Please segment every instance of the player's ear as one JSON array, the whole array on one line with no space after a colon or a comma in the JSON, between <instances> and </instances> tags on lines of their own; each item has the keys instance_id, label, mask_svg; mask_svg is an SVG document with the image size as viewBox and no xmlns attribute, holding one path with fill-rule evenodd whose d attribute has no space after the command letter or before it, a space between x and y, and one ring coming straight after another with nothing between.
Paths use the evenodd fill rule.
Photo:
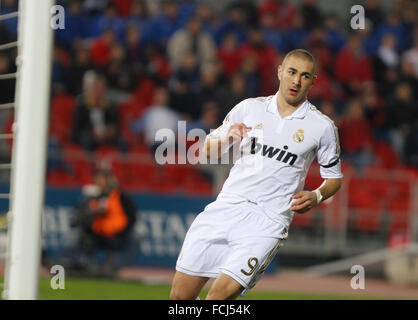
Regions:
<instances>
[{"instance_id":1,"label":"player's ear","mask_svg":"<svg viewBox=\"0 0 418 320\"><path fill-rule=\"evenodd\" d=\"M313 76L312 85L314 85L315 84L317 79L317 75L315 73Z\"/></svg>"},{"instance_id":2,"label":"player's ear","mask_svg":"<svg viewBox=\"0 0 418 320\"><path fill-rule=\"evenodd\" d=\"M279 81L280 79L282 70L282 66L280 64L277 69L277 74Z\"/></svg>"}]
</instances>

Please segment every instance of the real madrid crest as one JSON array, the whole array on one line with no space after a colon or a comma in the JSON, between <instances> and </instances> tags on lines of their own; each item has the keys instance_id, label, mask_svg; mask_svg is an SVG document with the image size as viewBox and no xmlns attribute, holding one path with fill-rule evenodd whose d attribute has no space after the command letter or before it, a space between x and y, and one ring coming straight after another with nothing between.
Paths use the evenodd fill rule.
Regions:
<instances>
[{"instance_id":1,"label":"real madrid crest","mask_svg":"<svg viewBox=\"0 0 418 320\"><path fill-rule=\"evenodd\" d=\"M293 138L295 142L299 143L303 142L304 138L304 131L302 129L298 129L296 133L293 134Z\"/></svg>"}]
</instances>

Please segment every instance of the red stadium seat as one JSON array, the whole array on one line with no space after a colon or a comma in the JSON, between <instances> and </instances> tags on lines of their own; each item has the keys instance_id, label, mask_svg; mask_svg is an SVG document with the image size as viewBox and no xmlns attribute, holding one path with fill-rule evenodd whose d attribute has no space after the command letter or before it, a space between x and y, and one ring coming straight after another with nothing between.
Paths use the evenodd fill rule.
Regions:
<instances>
[{"instance_id":1,"label":"red stadium seat","mask_svg":"<svg viewBox=\"0 0 418 320\"><path fill-rule=\"evenodd\" d=\"M60 171L56 170L58 171L52 171L47 174L47 183L49 186L56 187L79 187L80 184L78 180L71 174L65 171L61 170Z\"/></svg>"},{"instance_id":2,"label":"red stadium seat","mask_svg":"<svg viewBox=\"0 0 418 320\"><path fill-rule=\"evenodd\" d=\"M72 124L75 104L75 99L73 96L66 94L60 94L53 97L51 101L50 133L55 135L58 139L60 143L63 143L69 141L72 128Z\"/></svg>"},{"instance_id":3,"label":"red stadium seat","mask_svg":"<svg viewBox=\"0 0 418 320\"><path fill-rule=\"evenodd\" d=\"M350 215L349 220L350 226L357 231L368 232L377 232L381 230L383 215L384 212L382 199L378 192L376 192L374 183L364 178L353 177L350 181L348 188L349 188L349 200L348 204L350 209Z\"/></svg>"},{"instance_id":4,"label":"red stadium seat","mask_svg":"<svg viewBox=\"0 0 418 320\"><path fill-rule=\"evenodd\" d=\"M183 189L186 193L190 195L207 196L212 196L213 194L213 189L210 183L202 179L201 179L191 183L186 183L183 185Z\"/></svg>"},{"instance_id":5,"label":"red stadium seat","mask_svg":"<svg viewBox=\"0 0 418 320\"><path fill-rule=\"evenodd\" d=\"M394 169L398 167L399 167L400 163L399 158L389 143L383 142L381 141L374 144L374 152L377 158L380 167L387 169Z\"/></svg>"},{"instance_id":6,"label":"red stadium seat","mask_svg":"<svg viewBox=\"0 0 418 320\"><path fill-rule=\"evenodd\" d=\"M302 214L296 213L294 214L291 226L293 228L307 228L312 226L314 218L314 211L310 210L311 211Z\"/></svg>"},{"instance_id":7,"label":"red stadium seat","mask_svg":"<svg viewBox=\"0 0 418 320\"><path fill-rule=\"evenodd\" d=\"M146 108L150 106L151 106L155 88L155 83L151 80L146 78L141 81L137 87L134 92L134 99L140 104L142 108Z\"/></svg>"},{"instance_id":8,"label":"red stadium seat","mask_svg":"<svg viewBox=\"0 0 418 320\"><path fill-rule=\"evenodd\" d=\"M93 162L89 158L87 154L84 149L80 146L76 144L71 143L67 143L63 145L63 156L64 160L68 165L76 182L81 185L93 183Z\"/></svg>"},{"instance_id":9,"label":"red stadium seat","mask_svg":"<svg viewBox=\"0 0 418 320\"><path fill-rule=\"evenodd\" d=\"M147 182L155 180L157 173L157 167L153 164L136 164L138 163L127 162L125 166L126 166L126 172L128 176L124 177L129 180L138 180L147 181Z\"/></svg>"},{"instance_id":10,"label":"red stadium seat","mask_svg":"<svg viewBox=\"0 0 418 320\"><path fill-rule=\"evenodd\" d=\"M367 210L363 209L358 209L353 211L352 210L352 214L353 224L352 225L356 231L371 232L377 232L382 230L382 223L383 213L381 209L374 209L376 210L370 209Z\"/></svg>"},{"instance_id":11,"label":"red stadium seat","mask_svg":"<svg viewBox=\"0 0 418 320\"><path fill-rule=\"evenodd\" d=\"M12 128L14 121L14 114L12 113L10 113L9 117L8 117L3 126L3 128L2 132L5 134L12 134ZM11 153L12 148L14 139L6 139L5 142L6 142L8 147L8 151Z\"/></svg>"},{"instance_id":12,"label":"red stadium seat","mask_svg":"<svg viewBox=\"0 0 418 320\"><path fill-rule=\"evenodd\" d=\"M121 184L125 182L125 180L129 180L130 179L125 179L126 175L127 175L125 162L118 159L114 161L113 161L111 166L113 174L114 174L117 179Z\"/></svg>"},{"instance_id":13,"label":"red stadium seat","mask_svg":"<svg viewBox=\"0 0 418 320\"><path fill-rule=\"evenodd\" d=\"M126 180L121 179L120 181L119 179L119 183L122 188L123 189L132 192L148 191L149 188L147 184L144 183L144 181L137 179L139 180L131 179L124 179Z\"/></svg>"},{"instance_id":14,"label":"red stadium seat","mask_svg":"<svg viewBox=\"0 0 418 320\"><path fill-rule=\"evenodd\" d=\"M148 186L150 191L158 193L172 193L179 190L179 185L172 181L162 180L155 180L148 184Z\"/></svg>"},{"instance_id":15,"label":"red stadium seat","mask_svg":"<svg viewBox=\"0 0 418 320\"><path fill-rule=\"evenodd\" d=\"M96 163L99 167L101 166L105 166L110 167L112 162L116 160L120 157L120 151L116 147L110 146L101 146L94 151L94 154Z\"/></svg>"},{"instance_id":16,"label":"red stadium seat","mask_svg":"<svg viewBox=\"0 0 418 320\"><path fill-rule=\"evenodd\" d=\"M408 231L408 230L410 223L410 216L408 212L409 211L400 211L390 210L390 216L389 231L392 232L404 231Z\"/></svg>"}]
</instances>

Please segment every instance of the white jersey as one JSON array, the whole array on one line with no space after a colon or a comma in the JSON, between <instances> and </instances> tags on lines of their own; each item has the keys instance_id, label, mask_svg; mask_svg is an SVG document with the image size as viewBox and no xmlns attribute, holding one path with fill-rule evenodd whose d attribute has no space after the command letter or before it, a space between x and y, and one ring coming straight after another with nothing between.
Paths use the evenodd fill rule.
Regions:
<instances>
[{"instance_id":1,"label":"white jersey","mask_svg":"<svg viewBox=\"0 0 418 320\"><path fill-rule=\"evenodd\" d=\"M231 125L237 123L242 123L252 128L241 142L239 148L242 155L235 163L217 199L227 199L231 201L249 201L260 206L270 218L288 227L293 219L293 213L290 209L294 195L303 189L307 173L313 160L317 157L320 168L321 178L342 178L341 167L339 158L340 154L338 131L333 121L323 114L307 100L291 115L284 118L280 116L277 106L277 92L274 96L253 98L244 100L234 107L226 117L221 127L212 132L207 137L221 137L226 135Z\"/></svg>"}]
</instances>

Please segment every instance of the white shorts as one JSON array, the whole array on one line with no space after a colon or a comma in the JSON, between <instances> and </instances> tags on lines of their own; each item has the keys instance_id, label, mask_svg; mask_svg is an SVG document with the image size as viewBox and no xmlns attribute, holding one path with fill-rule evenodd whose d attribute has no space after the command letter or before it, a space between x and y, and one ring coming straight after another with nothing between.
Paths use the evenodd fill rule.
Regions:
<instances>
[{"instance_id":1,"label":"white shorts","mask_svg":"<svg viewBox=\"0 0 418 320\"><path fill-rule=\"evenodd\" d=\"M266 216L258 205L246 201L237 204L227 203L219 199L205 207L204 211L197 216L187 233L176 265L176 270L194 276L216 278L222 273L229 275L244 287L243 295L257 283L276 254L283 241L287 238L287 228Z\"/></svg>"}]
</instances>

